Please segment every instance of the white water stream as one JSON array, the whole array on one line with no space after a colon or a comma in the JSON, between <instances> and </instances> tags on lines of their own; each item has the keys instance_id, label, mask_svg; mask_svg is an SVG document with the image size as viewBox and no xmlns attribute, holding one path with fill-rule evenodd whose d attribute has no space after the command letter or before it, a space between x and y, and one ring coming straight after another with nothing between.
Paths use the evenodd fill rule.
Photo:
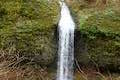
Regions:
<instances>
[{"instance_id":1,"label":"white water stream","mask_svg":"<svg viewBox=\"0 0 120 80\"><path fill-rule=\"evenodd\" d=\"M65 3L63 1L61 4L61 17L59 23L59 42L58 57L58 61L57 76L57 80L73 80L73 74L74 70L73 72L74 55L74 32L75 24L70 13L69 9Z\"/></svg>"}]
</instances>

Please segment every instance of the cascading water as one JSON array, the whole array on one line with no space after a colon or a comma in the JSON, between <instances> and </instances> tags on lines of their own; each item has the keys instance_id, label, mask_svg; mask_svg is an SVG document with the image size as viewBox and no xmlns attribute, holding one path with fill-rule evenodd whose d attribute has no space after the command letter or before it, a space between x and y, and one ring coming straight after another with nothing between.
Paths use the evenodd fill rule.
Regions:
<instances>
[{"instance_id":1,"label":"cascading water","mask_svg":"<svg viewBox=\"0 0 120 80\"><path fill-rule=\"evenodd\" d=\"M73 80L73 71L74 55L74 32L75 24L70 14L70 13L69 9L65 3L66 2L62 2L61 5L61 17L59 23L59 43L58 58L58 63L57 76L57 80Z\"/></svg>"}]
</instances>

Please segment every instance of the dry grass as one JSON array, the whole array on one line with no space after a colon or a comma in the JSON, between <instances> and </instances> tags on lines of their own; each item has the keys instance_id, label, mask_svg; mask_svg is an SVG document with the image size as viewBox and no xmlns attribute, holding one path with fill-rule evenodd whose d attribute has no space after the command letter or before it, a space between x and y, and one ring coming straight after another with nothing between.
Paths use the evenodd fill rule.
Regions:
<instances>
[{"instance_id":1,"label":"dry grass","mask_svg":"<svg viewBox=\"0 0 120 80\"><path fill-rule=\"evenodd\" d=\"M14 55L9 54L4 51L1 50L0 53L0 80L53 80L52 78L54 77L48 76L52 74L50 72L49 74L46 67L42 67L39 65L31 61L24 57L20 57L20 55L18 54L12 54Z\"/></svg>"},{"instance_id":2,"label":"dry grass","mask_svg":"<svg viewBox=\"0 0 120 80\"><path fill-rule=\"evenodd\" d=\"M90 70L92 71L88 70L86 73L86 69L84 72L84 70L82 71L86 74L84 74L78 71L76 71L76 75L75 73L76 77L75 80L120 80L120 74L115 73L115 74L110 73L112 74L103 74L99 72L92 70L94 71ZM88 71L89 71L89 72L88 73Z\"/></svg>"},{"instance_id":3,"label":"dry grass","mask_svg":"<svg viewBox=\"0 0 120 80\"><path fill-rule=\"evenodd\" d=\"M89 68L81 68L79 71L79 68L76 72L76 76L75 80L120 80L120 74L118 73L109 73L111 72L106 73L102 73L96 70Z\"/></svg>"},{"instance_id":4,"label":"dry grass","mask_svg":"<svg viewBox=\"0 0 120 80\"><path fill-rule=\"evenodd\" d=\"M0 53L1 53L0 58L0 80L55 80L56 77L56 73L53 71L49 71L47 67L41 67L41 66L30 61L21 64L21 62L26 60L28 60L23 57L18 56L20 55L5 55L6 52L2 51ZM75 80L120 80L120 75L118 74L116 75L115 73L115 76L109 72L110 73L104 74L100 73L99 70L100 69L95 70L90 68L81 68L77 62L77 64L78 69L75 73Z\"/></svg>"},{"instance_id":5,"label":"dry grass","mask_svg":"<svg viewBox=\"0 0 120 80\"><path fill-rule=\"evenodd\" d=\"M27 66L23 68L14 68L16 67L12 68L9 68L0 70L0 80L50 80L48 76L47 78L47 74L48 74L45 70L45 69L40 68L36 68L28 66Z\"/></svg>"},{"instance_id":6,"label":"dry grass","mask_svg":"<svg viewBox=\"0 0 120 80\"><path fill-rule=\"evenodd\" d=\"M120 80L120 73L110 73L110 71L109 70L104 72L100 72L102 71L100 70L99 69L96 63L95 62L96 68L95 67L91 68L93 67L80 67L80 66L77 61L76 59L75 63L76 62L77 69L76 72L76 76L75 80Z\"/></svg>"}]
</instances>

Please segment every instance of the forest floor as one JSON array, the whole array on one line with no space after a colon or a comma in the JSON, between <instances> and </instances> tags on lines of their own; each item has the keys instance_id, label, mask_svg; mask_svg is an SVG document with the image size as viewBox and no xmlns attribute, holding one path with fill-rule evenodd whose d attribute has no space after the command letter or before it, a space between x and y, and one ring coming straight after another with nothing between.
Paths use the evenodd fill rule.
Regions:
<instances>
[{"instance_id":1,"label":"forest floor","mask_svg":"<svg viewBox=\"0 0 120 80\"><path fill-rule=\"evenodd\" d=\"M17 67L0 67L0 80L55 80L56 78L56 70L54 69L49 69L44 67L44 68L37 65L23 65L25 66ZM120 80L120 74L118 73L109 73L111 72L106 73L102 73L92 69L79 69L81 70L76 70L75 72L75 76L74 80Z\"/></svg>"}]
</instances>

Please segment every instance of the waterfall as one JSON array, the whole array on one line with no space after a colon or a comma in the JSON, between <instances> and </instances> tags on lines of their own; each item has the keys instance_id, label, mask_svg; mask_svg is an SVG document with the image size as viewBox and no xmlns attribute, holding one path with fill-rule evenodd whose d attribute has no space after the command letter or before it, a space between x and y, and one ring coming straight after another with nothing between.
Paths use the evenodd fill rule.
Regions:
<instances>
[{"instance_id":1,"label":"waterfall","mask_svg":"<svg viewBox=\"0 0 120 80\"><path fill-rule=\"evenodd\" d=\"M59 23L59 42L58 57L58 63L57 76L57 80L73 80L73 74L74 70L73 72L74 55L74 32L75 24L71 16L69 9L65 3L66 2L62 2L61 5L61 17Z\"/></svg>"}]
</instances>

